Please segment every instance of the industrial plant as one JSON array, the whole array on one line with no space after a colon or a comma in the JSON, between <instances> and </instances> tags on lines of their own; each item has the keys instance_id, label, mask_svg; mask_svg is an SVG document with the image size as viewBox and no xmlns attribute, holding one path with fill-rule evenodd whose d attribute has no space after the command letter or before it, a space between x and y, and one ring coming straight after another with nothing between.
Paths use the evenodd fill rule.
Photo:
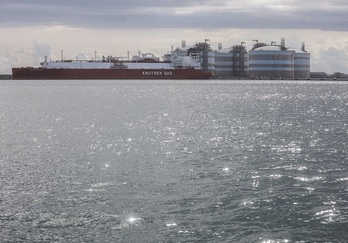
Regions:
<instances>
[{"instance_id":1,"label":"industrial plant","mask_svg":"<svg viewBox=\"0 0 348 243\"><path fill-rule=\"evenodd\" d=\"M239 45L235 45L230 48L222 49L222 44L218 44L218 50L212 50L207 39L203 42L190 47L186 47L186 41L182 41L182 47L171 52L171 56L189 55L198 57L204 71L211 72L214 78L245 78L268 79L310 79L310 54L305 49L305 45L303 42L301 49L294 49L286 47L284 38L281 38L281 45L276 45L274 41L270 44L262 43L256 40L251 50L248 52L245 47L243 42Z\"/></svg>"},{"instance_id":2,"label":"industrial plant","mask_svg":"<svg viewBox=\"0 0 348 243\"><path fill-rule=\"evenodd\" d=\"M245 42L223 49L221 43L218 44L217 50L213 50L209 43L209 39L191 46L186 46L186 41L182 41L181 48L176 48L172 47L171 51L164 55L161 60L150 53L143 53L130 59L128 54L127 59L110 56L98 58L95 51L95 58L91 60L65 60L63 56L63 50L61 60L48 61L46 56L45 61L40 63L41 67L12 67L12 79L43 79L47 80L52 79L211 79L311 79L310 66L310 53L307 53L304 42L300 49L295 49L286 47L284 38L282 38L279 46L274 41L269 44L253 40L254 44L250 51L246 51Z\"/></svg>"}]
</instances>

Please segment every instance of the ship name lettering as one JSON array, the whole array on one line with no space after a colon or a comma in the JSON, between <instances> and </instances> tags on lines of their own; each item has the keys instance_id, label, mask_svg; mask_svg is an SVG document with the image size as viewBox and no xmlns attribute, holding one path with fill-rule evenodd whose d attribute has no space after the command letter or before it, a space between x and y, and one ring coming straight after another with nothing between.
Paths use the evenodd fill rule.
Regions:
<instances>
[{"instance_id":1,"label":"ship name lettering","mask_svg":"<svg viewBox=\"0 0 348 243\"><path fill-rule=\"evenodd\" d=\"M156 76L163 75L163 72L161 71L144 71L143 70L142 75L149 75L150 76L151 75Z\"/></svg>"},{"instance_id":2,"label":"ship name lettering","mask_svg":"<svg viewBox=\"0 0 348 243\"><path fill-rule=\"evenodd\" d=\"M164 74L166 76L171 76L172 75L172 71L165 71Z\"/></svg>"}]
</instances>

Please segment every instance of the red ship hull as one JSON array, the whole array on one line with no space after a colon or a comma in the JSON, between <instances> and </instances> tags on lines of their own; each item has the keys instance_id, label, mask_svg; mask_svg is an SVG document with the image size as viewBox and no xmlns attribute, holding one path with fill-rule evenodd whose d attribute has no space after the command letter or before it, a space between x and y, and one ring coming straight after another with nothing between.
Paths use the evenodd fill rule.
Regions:
<instances>
[{"instance_id":1,"label":"red ship hull","mask_svg":"<svg viewBox=\"0 0 348 243\"><path fill-rule=\"evenodd\" d=\"M12 68L13 80L54 80L77 79L207 79L211 78L212 74L211 73L193 69L132 69L55 69L33 68L27 67L29 68Z\"/></svg>"}]
</instances>

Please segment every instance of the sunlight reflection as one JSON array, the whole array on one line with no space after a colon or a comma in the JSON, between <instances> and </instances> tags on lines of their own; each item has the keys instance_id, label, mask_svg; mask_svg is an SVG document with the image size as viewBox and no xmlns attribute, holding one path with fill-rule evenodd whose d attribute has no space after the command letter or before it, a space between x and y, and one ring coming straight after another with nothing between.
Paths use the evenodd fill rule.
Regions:
<instances>
[{"instance_id":1,"label":"sunlight reflection","mask_svg":"<svg viewBox=\"0 0 348 243\"><path fill-rule=\"evenodd\" d=\"M135 217L130 217L129 219L128 217L128 221L127 219L128 223L132 224L138 222L140 219L141 221L141 218Z\"/></svg>"},{"instance_id":2,"label":"sunlight reflection","mask_svg":"<svg viewBox=\"0 0 348 243\"><path fill-rule=\"evenodd\" d=\"M169 227L174 227L178 225L175 223L167 223L166 226Z\"/></svg>"}]
</instances>

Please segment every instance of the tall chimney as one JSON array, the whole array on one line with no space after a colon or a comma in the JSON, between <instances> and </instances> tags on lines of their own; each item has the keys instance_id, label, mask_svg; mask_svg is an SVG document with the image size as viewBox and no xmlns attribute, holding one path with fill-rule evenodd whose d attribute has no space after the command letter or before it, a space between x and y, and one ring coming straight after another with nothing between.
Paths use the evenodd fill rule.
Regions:
<instances>
[{"instance_id":1,"label":"tall chimney","mask_svg":"<svg viewBox=\"0 0 348 243\"><path fill-rule=\"evenodd\" d=\"M304 41L302 44L301 50L304 52L306 52L305 45Z\"/></svg>"},{"instance_id":2,"label":"tall chimney","mask_svg":"<svg viewBox=\"0 0 348 243\"><path fill-rule=\"evenodd\" d=\"M281 47L284 48L285 48L285 38L281 38Z\"/></svg>"}]
</instances>

